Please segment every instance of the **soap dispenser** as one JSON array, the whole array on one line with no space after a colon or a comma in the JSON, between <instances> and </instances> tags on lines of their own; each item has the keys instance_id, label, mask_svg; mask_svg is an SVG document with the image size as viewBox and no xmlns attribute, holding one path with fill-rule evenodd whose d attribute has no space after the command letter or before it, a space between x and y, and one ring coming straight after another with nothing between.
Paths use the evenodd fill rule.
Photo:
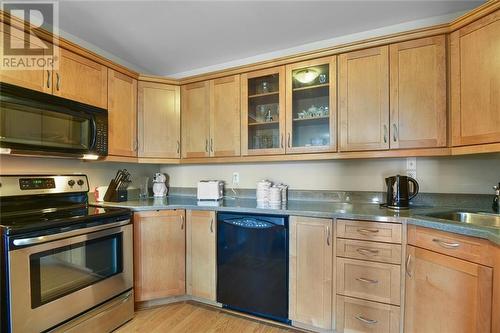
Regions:
<instances>
[{"instance_id":1,"label":"soap dispenser","mask_svg":"<svg viewBox=\"0 0 500 333\"><path fill-rule=\"evenodd\" d=\"M500 213L500 184L499 182L498 186L493 186L494 191L495 189L495 194L492 207L493 209L496 213Z\"/></svg>"}]
</instances>

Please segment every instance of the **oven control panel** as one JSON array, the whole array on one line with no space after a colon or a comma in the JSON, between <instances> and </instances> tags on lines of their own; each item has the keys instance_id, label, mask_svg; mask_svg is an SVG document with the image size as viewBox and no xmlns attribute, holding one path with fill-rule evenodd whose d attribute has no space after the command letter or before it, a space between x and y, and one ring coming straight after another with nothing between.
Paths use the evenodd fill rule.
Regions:
<instances>
[{"instance_id":1,"label":"oven control panel","mask_svg":"<svg viewBox=\"0 0 500 333\"><path fill-rule=\"evenodd\" d=\"M89 192L89 184L86 175L78 174L74 174L72 175L23 175L19 176L13 175L0 175L0 197L23 195L51 194L62 193L66 193Z\"/></svg>"},{"instance_id":2,"label":"oven control panel","mask_svg":"<svg viewBox=\"0 0 500 333\"><path fill-rule=\"evenodd\" d=\"M23 190L46 189L52 189L56 187L54 178L20 178L19 181L20 189Z\"/></svg>"}]
</instances>

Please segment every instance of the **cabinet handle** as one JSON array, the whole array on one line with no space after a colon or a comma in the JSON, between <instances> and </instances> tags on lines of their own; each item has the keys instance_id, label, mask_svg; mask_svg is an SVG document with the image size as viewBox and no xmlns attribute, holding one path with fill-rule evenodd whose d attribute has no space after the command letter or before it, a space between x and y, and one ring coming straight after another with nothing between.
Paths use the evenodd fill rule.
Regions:
<instances>
[{"instance_id":1,"label":"cabinet handle","mask_svg":"<svg viewBox=\"0 0 500 333\"><path fill-rule=\"evenodd\" d=\"M290 148L291 148L291 135L289 131L287 139L287 147Z\"/></svg>"},{"instance_id":2,"label":"cabinet handle","mask_svg":"<svg viewBox=\"0 0 500 333\"><path fill-rule=\"evenodd\" d=\"M374 234L379 232L379 230L377 229L369 229L363 228L361 229L357 229L358 232L362 234Z\"/></svg>"},{"instance_id":3,"label":"cabinet handle","mask_svg":"<svg viewBox=\"0 0 500 333\"><path fill-rule=\"evenodd\" d=\"M61 80L59 73L56 73L56 90L58 91L60 90L60 86Z\"/></svg>"},{"instance_id":4,"label":"cabinet handle","mask_svg":"<svg viewBox=\"0 0 500 333\"><path fill-rule=\"evenodd\" d=\"M330 246L330 228L331 227L327 226L327 246Z\"/></svg>"},{"instance_id":5,"label":"cabinet handle","mask_svg":"<svg viewBox=\"0 0 500 333\"><path fill-rule=\"evenodd\" d=\"M49 70L47 70L47 76L48 74L47 81L47 88L50 88L51 78L51 71Z\"/></svg>"},{"instance_id":6,"label":"cabinet handle","mask_svg":"<svg viewBox=\"0 0 500 333\"><path fill-rule=\"evenodd\" d=\"M177 153L180 153L180 142L181 141L177 140Z\"/></svg>"},{"instance_id":7,"label":"cabinet handle","mask_svg":"<svg viewBox=\"0 0 500 333\"><path fill-rule=\"evenodd\" d=\"M366 324L368 324L372 325L378 323L378 321L376 320L366 318L359 314L355 316L356 319Z\"/></svg>"},{"instance_id":8,"label":"cabinet handle","mask_svg":"<svg viewBox=\"0 0 500 333\"><path fill-rule=\"evenodd\" d=\"M405 269L407 276L411 278L412 276L412 274L410 270L411 258L411 254L409 254L406 261L405 268Z\"/></svg>"},{"instance_id":9,"label":"cabinet handle","mask_svg":"<svg viewBox=\"0 0 500 333\"><path fill-rule=\"evenodd\" d=\"M181 217L181 230L185 229L184 228L184 215L179 216Z\"/></svg>"},{"instance_id":10,"label":"cabinet handle","mask_svg":"<svg viewBox=\"0 0 500 333\"><path fill-rule=\"evenodd\" d=\"M281 148L284 148L284 138L282 133L281 136Z\"/></svg>"},{"instance_id":11,"label":"cabinet handle","mask_svg":"<svg viewBox=\"0 0 500 333\"><path fill-rule=\"evenodd\" d=\"M205 151L208 153L209 152L208 147L208 139L206 139L205 142Z\"/></svg>"},{"instance_id":12,"label":"cabinet handle","mask_svg":"<svg viewBox=\"0 0 500 333\"><path fill-rule=\"evenodd\" d=\"M210 150L213 154L213 138L211 138L210 141Z\"/></svg>"},{"instance_id":13,"label":"cabinet handle","mask_svg":"<svg viewBox=\"0 0 500 333\"><path fill-rule=\"evenodd\" d=\"M393 125L393 141L396 142L397 142L398 134L398 129L395 123Z\"/></svg>"},{"instance_id":14,"label":"cabinet handle","mask_svg":"<svg viewBox=\"0 0 500 333\"><path fill-rule=\"evenodd\" d=\"M377 255L379 252L379 250L368 249L366 248L359 248L355 251L363 255L368 256Z\"/></svg>"},{"instance_id":15,"label":"cabinet handle","mask_svg":"<svg viewBox=\"0 0 500 333\"><path fill-rule=\"evenodd\" d=\"M359 277L361 278L356 278L356 280L364 283L375 284L376 284L380 281L376 280L370 279Z\"/></svg>"},{"instance_id":16,"label":"cabinet handle","mask_svg":"<svg viewBox=\"0 0 500 333\"><path fill-rule=\"evenodd\" d=\"M212 219L211 218L210 230L212 234L214 232L213 228L213 224L214 220Z\"/></svg>"},{"instance_id":17,"label":"cabinet handle","mask_svg":"<svg viewBox=\"0 0 500 333\"><path fill-rule=\"evenodd\" d=\"M438 239L433 239L432 241L445 248L450 249L455 249L461 246L461 244L459 243L452 243L448 242Z\"/></svg>"},{"instance_id":18,"label":"cabinet handle","mask_svg":"<svg viewBox=\"0 0 500 333\"><path fill-rule=\"evenodd\" d=\"M384 125L384 143L387 143L387 136L388 132L387 134L388 130L387 125Z\"/></svg>"}]
</instances>

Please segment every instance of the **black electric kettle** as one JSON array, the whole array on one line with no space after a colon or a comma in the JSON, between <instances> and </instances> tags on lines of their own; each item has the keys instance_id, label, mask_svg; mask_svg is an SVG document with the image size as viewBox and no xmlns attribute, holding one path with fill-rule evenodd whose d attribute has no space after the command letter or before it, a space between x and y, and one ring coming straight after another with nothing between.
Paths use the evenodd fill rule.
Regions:
<instances>
[{"instance_id":1,"label":"black electric kettle","mask_svg":"<svg viewBox=\"0 0 500 333\"><path fill-rule=\"evenodd\" d=\"M419 186L416 180L410 177L406 176L396 175L385 179L387 187L387 197L386 206L389 208L401 209L405 209L409 208L409 201L417 195L419 190ZM410 193L410 186L412 189Z\"/></svg>"}]
</instances>

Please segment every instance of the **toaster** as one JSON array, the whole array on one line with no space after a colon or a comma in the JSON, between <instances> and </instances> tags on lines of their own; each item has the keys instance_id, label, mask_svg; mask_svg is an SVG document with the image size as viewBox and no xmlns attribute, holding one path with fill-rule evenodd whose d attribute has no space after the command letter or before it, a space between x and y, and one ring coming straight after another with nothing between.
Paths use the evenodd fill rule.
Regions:
<instances>
[{"instance_id":1,"label":"toaster","mask_svg":"<svg viewBox=\"0 0 500 333\"><path fill-rule=\"evenodd\" d=\"M224 182L219 180L203 180L198 182L197 189L197 199L200 200L214 200L214 201L222 199L223 197Z\"/></svg>"}]
</instances>

